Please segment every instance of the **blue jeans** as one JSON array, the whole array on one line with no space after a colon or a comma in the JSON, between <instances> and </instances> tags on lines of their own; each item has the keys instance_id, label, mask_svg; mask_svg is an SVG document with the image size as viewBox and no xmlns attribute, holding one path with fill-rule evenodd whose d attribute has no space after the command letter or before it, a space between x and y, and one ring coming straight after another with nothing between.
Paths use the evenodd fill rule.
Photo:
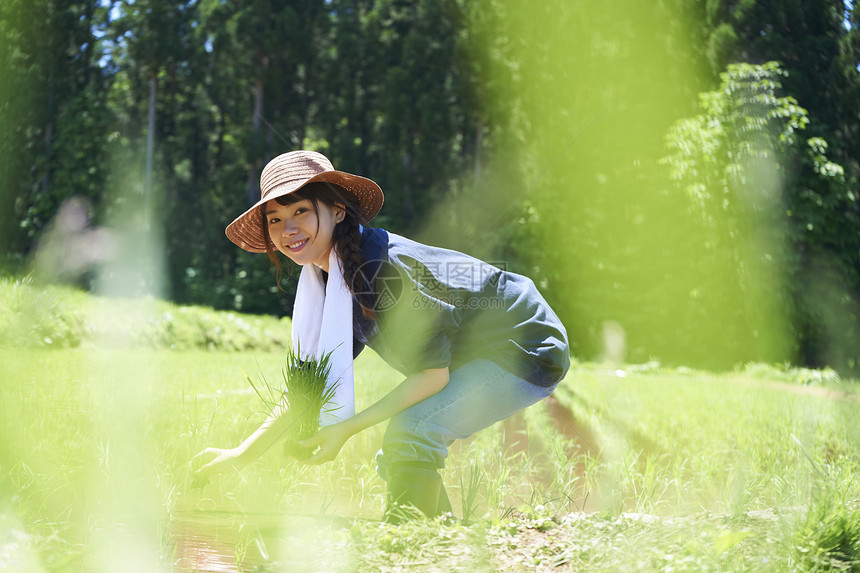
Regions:
<instances>
[{"instance_id":1,"label":"blue jeans","mask_svg":"<svg viewBox=\"0 0 860 573\"><path fill-rule=\"evenodd\" d=\"M543 389L511 373L489 360L477 359L467 363L450 373L448 384L439 392L406 409L392 418L384 435L382 448L376 456L377 470L381 478L386 479L387 468L397 464L419 464L425 467L444 468L449 446L458 438L465 438L549 396L556 386Z\"/></svg>"}]
</instances>

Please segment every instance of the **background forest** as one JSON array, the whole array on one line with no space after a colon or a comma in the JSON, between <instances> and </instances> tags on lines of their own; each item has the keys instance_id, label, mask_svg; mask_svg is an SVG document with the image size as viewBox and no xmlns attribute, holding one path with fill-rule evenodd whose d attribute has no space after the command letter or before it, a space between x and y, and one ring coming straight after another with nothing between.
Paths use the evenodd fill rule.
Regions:
<instances>
[{"instance_id":1,"label":"background forest","mask_svg":"<svg viewBox=\"0 0 860 573\"><path fill-rule=\"evenodd\" d=\"M241 252L224 237L223 228L259 195L258 176L266 161L284 151L309 147L329 155L336 168L371 177L386 191L385 208L373 224L436 245L462 250L533 278L567 326L575 355L593 359L606 352L606 333L624 332L626 358L722 369L753 360L830 366L856 375L860 367L860 7L841 0L663 0L598 8L583 0L556 2L434 0L4 0L0 5L0 240L5 273L22 273L42 261L42 273L98 290L100 271L89 262L112 258L153 271L124 295L152 292L175 302L257 313L290 314L292 296L277 293L266 258ZM51 239L67 246L85 231L91 253L81 262L69 255L41 257ZM112 247L96 227L125 230L126 243ZM153 246L155 250L135 250L136 237ZM294 275L283 286L294 291Z\"/></svg>"}]
</instances>

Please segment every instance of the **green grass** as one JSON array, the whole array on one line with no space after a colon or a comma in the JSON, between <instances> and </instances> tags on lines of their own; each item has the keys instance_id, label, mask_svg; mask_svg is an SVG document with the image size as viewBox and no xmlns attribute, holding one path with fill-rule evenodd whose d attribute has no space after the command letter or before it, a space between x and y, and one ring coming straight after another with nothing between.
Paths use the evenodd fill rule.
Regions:
<instances>
[{"instance_id":1,"label":"green grass","mask_svg":"<svg viewBox=\"0 0 860 573\"><path fill-rule=\"evenodd\" d=\"M804 503L816 480L857 472L860 434L858 394L828 397L806 392L795 393L758 379L752 380L742 374L721 376L664 374L633 375L623 378L583 372L581 384L569 384L560 390L558 397L572 408L576 417L599 429L605 451L615 451L613 472L605 477L612 483L604 490L611 504L639 511L659 512L662 505L672 512L704 510L731 513L779 505Z\"/></svg>"},{"instance_id":2,"label":"green grass","mask_svg":"<svg viewBox=\"0 0 860 573\"><path fill-rule=\"evenodd\" d=\"M97 346L93 343L65 349L0 349L0 570L42 571L189 570L207 553L234 567L262 571L468 570L713 571L860 571L860 396L856 383L837 379L832 373L755 365L727 375L661 369L657 364L604 372L600 366L576 364L556 394L556 401L537 406L455 445L443 476L457 514L469 519L454 525L422 520L397 526L380 523L385 487L374 471L373 459L385 430L382 424L350 439L336 461L320 468L300 465L276 447L240 473L217 476L201 488L191 488L190 457L205 446L234 446L262 421L266 409L245 376L278 379L286 355L281 352L222 352ZM365 407L397 383L401 377L368 349L356 363L356 405Z\"/></svg>"},{"instance_id":3,"label":"green grass","mask_svg":"<svg viewBox=\"0 0 860 573\"><path fill-rule=\"evenodd\" d=\"M395 569L399 564L426 570L565 567L607 571L623 569L728 570L857 570L860 551L858 394L835 399L771 388L766 378L649 372L621 377L582 365L575 367L557 394L579 421L592 430L588 443L564 435L564 424L545 403L456 445L444 476L459 515L470 514L470 523L452 526L422 521L396 527L377 522L384 504L384 485L373 470L373 456L381 440L382 424L350 439L338 460L320 469L298 465L275 448L240 474L220 476L201 489L192 489L188 459L203 446L234 446L262 420L264 407L245 381L244 372L278 373L284 357L277 353L236 353L38 349L3 353L1 449L4 545L19 562L42 563L47 570L89 571L106 569L126 552L145 554L148 567L165 570L182 561L196 539L243 563L275 571L284 563L305 563L306 570L331 567L337 570ZM356 367L357 401L366 405L398 381L398 375L371 352L364 352Z\"/></svg>"}]
</instances>

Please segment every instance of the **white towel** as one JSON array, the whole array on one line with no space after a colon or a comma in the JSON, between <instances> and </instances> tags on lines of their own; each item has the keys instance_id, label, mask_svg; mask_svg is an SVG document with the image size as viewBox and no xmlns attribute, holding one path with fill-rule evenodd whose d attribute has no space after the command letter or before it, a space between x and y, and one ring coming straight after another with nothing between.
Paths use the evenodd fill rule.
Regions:
<instances>
[{"instance_id":1,"label":"white towel","mask_svg":"<svg viewBox=\"0 0 860 573\"><path fill-rule=\"evenodd\" d=\"M293 314L292 331L293 351L300 350L302 360L317 358L331 351L330 371L326 387L337 384L333 404L323 408L320 423L325 426L347 419L355 414L353 367L353 308L352 295L345 284L341 262L332 247L329 258L329 274L327 283L323 283L321 269L312 263L303 265L299 278Z\"/></svg>"}]
</instances>

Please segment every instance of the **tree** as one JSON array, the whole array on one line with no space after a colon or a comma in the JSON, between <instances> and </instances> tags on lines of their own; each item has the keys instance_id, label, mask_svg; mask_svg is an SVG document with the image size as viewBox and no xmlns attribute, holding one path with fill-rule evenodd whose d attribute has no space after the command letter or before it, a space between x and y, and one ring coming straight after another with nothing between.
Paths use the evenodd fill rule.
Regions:
<instances>
[{"instance_id":1,"label":"tree","mask_svg":"<svg viewBox=\"0 0 860 573\"><path fill-rule=\"evenodd\" d=\"M779 61L789 75L783 79L786 92L795 96L808 110L811 149L823 149L816 141L826 142L827 154L844 169L844 182L823 184L808 174L814 173L814 162L809 158L804 169L791 169L787 174L786 195L795 215L794 220L807 218L813 226L812 231L799 225L793 228L797 258L797 274L793 277L795 284L805 285L797 293L818 291L823 304L816 304L807 296L804 303L796 301L802 345L802 360L816 365L826 360L847 365L852 359L848 356L827 358L828 348L840 348L841 344L827 343L826 339L836 340L827 324L835 324L833 316L851 316L845 305L853 305L860 294L860 261L858 227L860 162L860 52L858 48L858 8L856 3L839 0L820 0L804 2L779 2L771 0L710 0L704 3L707 14L705 30L709 58L715 73L728 62L760 63L770 60ZM830 276L835 290L809 287L823 276ZM835 307L844 309L825 320ZM851 293L837 296L834 292Z\"/></svg>"},{"instance_id":2,"label":"tree","mask_svg":"<svg viewBox=\"0 0 860 573\"><path fill-rule=\"evenodd\" d=\"M849 239L858 222L851 214L855 203L842 166L827 159L827 143L820 137L801 137L810 122L808 112L792 97L781 95L781 81L788 74L772 61L761 66L731 64L723 75L719 89L701 95L702 114L676 123L666 140L672 153L665 159L680 190L690 197L694 224L703 230L695 247L703 277L711 277L696 289L701 324L721 313L720 327L732 342L751 353L746 359L791 360L851 369L852 352L845 352L860 335L855 326L844 325L840 332L847 345L832 339L826 331L834 313L858 317L856 301L841 300L846 284L855 279L845 266L826 259L825 252L845 252L838 241ZM822 284L823 277L838 278L840 284ZM734 303L717 301L733 293ZM817 267L816 277L808 272Z\"/></svg>"},{"instance_id":3,"label":"tree","mask_svg":"<svg viewBox=\"0 0 860 573\"><path fill-rule=\"evenodd\" d=\"M3 87L0 91L0 119L4 134L0 149L2 153L2 192L4 212L3 239L9 252L26 253L63 201L73 196L81 196L95 202L99 201L105 177L104 154L107 132L106 92L109 79L100 66L102 47L99 37L107 16L106 8L95 0L37 0L33 2L11 0L0 7L0 42L3 52L0 64L4 73Z\"/></svg>"},{"instance_id":4,"label":"tree","mask_svg":"<svg viewBox=\"0 0 860 573\"><path fill-rule=\"evenodd\" d=\"M836 161L848 168L849 179L858 176L858 121L860 78L858 54L851 47L858 32L851 22L857 13L857 5L841 0L824 0L787 2L776 0L707 0L704 4L706 13L705 30L707 55L714 77L730 63L741 62L761 64L767 61L778 61L789 74L784 80L786 91L794 95L809 111L810 124L808 128L811 135L825 138L830 144L830 153Z\"/></svg>"}]
</instances>

